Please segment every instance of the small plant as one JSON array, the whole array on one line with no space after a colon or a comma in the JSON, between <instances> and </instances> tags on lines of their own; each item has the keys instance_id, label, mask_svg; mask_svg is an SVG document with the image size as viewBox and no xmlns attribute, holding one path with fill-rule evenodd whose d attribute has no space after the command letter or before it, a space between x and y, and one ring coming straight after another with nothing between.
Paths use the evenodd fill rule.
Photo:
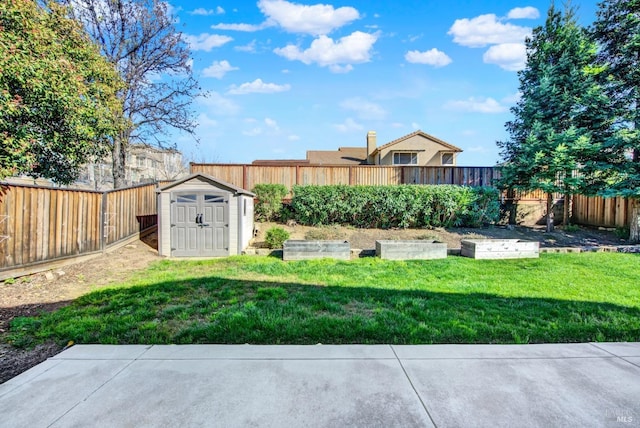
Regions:
<instances>
[{"instance_id":1,"label":"small plant","mask_svg":"<svg viewBox=\"0 0 640 428\"><path fill-rule=\"evenodd\" d=\"M616 227L614 233L618 238L623 239L628 239L630 235L630 229L627 225L623 227Z\"/></svg>"},{"instance_id":2,"label":"small plant","mask_svg":"<svg viewBox=\"0 0 640 428\"><path fill-rule=\"evenodd\" d=\"M8 285L12 285L16 283L15 278L8 278L4 280L4 284Z\"/></svg>"},{"instance_id":3,"label":"small plant","mask_svg":"<svg viewBox=\"0 0 640 428\"><path fill-rule=\"evenodd\" d=\"M257 202L255 208L256 219L263 221L273 221L279 219L282 208L282 201L288 192L287 188L281 184L257 184L253 190L256 195Z\"/></svg>"},{"instance_id":4,"label":"small plant","mask_svg":"<svg viewBox=\"0 0 640 428\"><path fill-rule=\"evenodd\" d=\"M265 240L267 247L271 249L282 248L285 241L289 239L290 235L285 229L278 227L274 227L269 229L266 233Z\"/></svg>"},{"instance_id":5,"label":"small plant","mask_svg":"<svg viewBox=\"0 0 640 428\"><path fill-rule=\"evenodd\" d=\"M564 229L567 232L577 232L580 230L580 226L578 225L573 224L569 224L565 226Z\"/></svg>"}]
</instances>

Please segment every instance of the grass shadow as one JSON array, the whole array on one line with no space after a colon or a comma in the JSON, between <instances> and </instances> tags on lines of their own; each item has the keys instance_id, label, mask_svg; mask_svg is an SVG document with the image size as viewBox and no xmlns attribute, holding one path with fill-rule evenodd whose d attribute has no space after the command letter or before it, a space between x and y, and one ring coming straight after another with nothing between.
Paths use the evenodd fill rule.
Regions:
<instances>
[{"instance_id":1,"label":"grass shadow","mask_svg":"<svg viewBox=\"0 0 640 428\"><path fill-rule=\"evenodd\" d=\"M393 290L368 287L321 286L287 282L242 280L206 276L191 280L162 282L150 285L98 291L79 298L71 305L38 317L18 318L12 322L9 338L15 346L25 346L44 341L115 344L223 343L232 344L323 344L380 343L403 344L458 343L541 343L607 341L640 341L640 309L615 304L538 298L506 297L482 293L461 294L415 290Z\"/></svg>"}]
</instances>

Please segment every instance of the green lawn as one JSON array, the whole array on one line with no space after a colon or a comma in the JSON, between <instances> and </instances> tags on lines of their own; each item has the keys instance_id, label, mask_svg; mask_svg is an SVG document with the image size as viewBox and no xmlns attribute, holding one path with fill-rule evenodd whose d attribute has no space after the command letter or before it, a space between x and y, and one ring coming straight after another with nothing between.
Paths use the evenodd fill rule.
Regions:
<instances>
[{"instance_id":1,"label":"green lawn","mask_svg":"<svg viewBox=\"0 0 640 428\"><path fill-rule=\"evenodd\" d=\"M414 344L423 343L521 343L611 341L640 341L640 254L588 253L584 254L543 254L538 260L477 260L455 257L443 260L398 262L367 258L346 262L327 260L286 263L272 257L237 257L208 261L165 261L155 264L121 287L90 293L59 311L34 318L14 319L9 337L12 343L23 347L49 338L64 343L70 340L80 343L257 343L261 344L370 343Z\"/></svg>"}]
</instances>

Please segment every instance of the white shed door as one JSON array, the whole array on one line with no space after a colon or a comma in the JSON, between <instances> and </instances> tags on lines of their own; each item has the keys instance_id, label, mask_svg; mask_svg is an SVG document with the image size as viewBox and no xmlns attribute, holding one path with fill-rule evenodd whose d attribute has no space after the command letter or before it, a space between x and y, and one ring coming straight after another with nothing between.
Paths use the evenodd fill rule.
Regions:
<instances>
[{"instance_id":1,"label":"white shed door","mask_svg":"<svg viewBox=\"0 0 640 428\"><path fill-rule=\"evenodd\" d=\"M228 196L223 194L217 194L206 192L177 192L172 194L172 205L171 238L172 256L225 256L229 254L229 225L228 215L229 209Z\"/></svg>"}]
</instances>

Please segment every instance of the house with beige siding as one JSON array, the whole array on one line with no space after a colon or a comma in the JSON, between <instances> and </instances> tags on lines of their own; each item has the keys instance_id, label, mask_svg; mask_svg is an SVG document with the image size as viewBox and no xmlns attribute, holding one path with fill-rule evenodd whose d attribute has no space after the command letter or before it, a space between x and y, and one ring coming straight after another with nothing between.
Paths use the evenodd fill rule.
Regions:
<instances>
[{"instance_id":1,"label":"house with beige siding","mask_svg":"<svg viewBox=\"0 0 640 428\"><path fill-rule=\"evenodd\" d=\"M410 166L455 166L457 154L463 150L422 131L418 130L414 132L380 146L377 145L376 131L368 131L366 138L366 144L362 147L341 147L335 151L325 151L309 150L305 160L258 160L253 162L254 165L281 165L285 163L291 165L378 165L391 166L395 165Z\"/></svg>"}]
</instances>

